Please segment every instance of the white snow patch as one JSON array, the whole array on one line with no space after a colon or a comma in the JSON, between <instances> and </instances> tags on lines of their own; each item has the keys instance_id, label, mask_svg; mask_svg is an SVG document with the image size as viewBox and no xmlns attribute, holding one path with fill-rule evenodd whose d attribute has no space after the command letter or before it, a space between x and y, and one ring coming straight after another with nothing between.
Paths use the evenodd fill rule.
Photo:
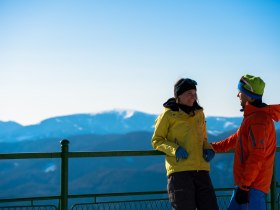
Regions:
<instances>
[{"instance_id":1,"label":"white snow patch","mask_svg":"<svg viewBox=\"0 0 280 210\"><path fill-rule=\"evenodd\" d=\"M90 113L90 115L94 115L108 113L116 112L117 113L120 115L124 116L125 119L129 118L133 116L135 112L134 110L125 109L121 109L121 108L119 109L106 110L102 111L94 112Z\"/></svg>"},{"instance_id":2,"label":"white snow patch","mask_svg":"<svg viewBox=\"0 0 280 210\"><path fill-rule=\"evenodd\" d=\"M127 110L125 116L124 117L125 119L130 118L134 115L135 112L132 110Z\"/></svg>"},{"instance_id":3,"label":"white snow patch","mask_svg":"<svg viewBox=\"0 0 280 210\"><path fill-rule=\"evenodd\" d=\"M127 119L133 116L135 112L136 111L132 110L127 109L129 110L123 109L114 109L113 111L118 113L120 115L124 117L124 119Z\"/></svg>"},{"instance_id":4,"label":"white snow patch","mask_svg":"<svg viewBox=\"0 0 280 210\"><path fill-rule=\"evenodd\" d=\"M222 133L221 131L213 130L208 130L207 132L212 135L217 136Z\"/></svg>"},{"instance_id":5,"label":"white snow patch","mask_svg":"<svg viewBox=\"0 0 280 210\"><path fill-rule=\"evenodd\" d=\"M226 123L225 121L224 128L231 127L237 127L237 125L236 125L232 122L227 121Z\"/></svg>"},{"instance_id":6,"label":"white snow patch","mask_svg":"<svg viewBox=\"0 0 280 210\"><path fill-rule=\"evenodd\" d=\"M44 170L45 173L54 172L56 169L57 168L56 165L51 165Z\"/></svg>"},{"instance_id":7,"label":"white snow patch","mask_svg":"<svg viewBox=\"0 0 280 210\"><path fill-rule=\"evenodd\" d=\"M74 124L74 127L78 129L79 130L83 130L83 128L76 124Z\"/></svg>"}]
</instances>

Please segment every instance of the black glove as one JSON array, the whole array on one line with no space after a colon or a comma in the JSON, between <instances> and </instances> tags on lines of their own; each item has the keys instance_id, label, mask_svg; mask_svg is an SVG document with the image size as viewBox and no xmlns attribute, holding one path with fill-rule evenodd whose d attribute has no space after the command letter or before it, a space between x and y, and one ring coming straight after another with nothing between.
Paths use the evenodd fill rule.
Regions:
<instances>
[{"instance_id":1,"label":"black glove","mask_svg":"<svg viewBox=\"0 0 280 210\"><path fill-rule=\"evenodd\" d=\"M245 204L249 202L249 190L244 190L238 187L235 193L235 199L238 204Z\"/></svg>"}]
</instances>

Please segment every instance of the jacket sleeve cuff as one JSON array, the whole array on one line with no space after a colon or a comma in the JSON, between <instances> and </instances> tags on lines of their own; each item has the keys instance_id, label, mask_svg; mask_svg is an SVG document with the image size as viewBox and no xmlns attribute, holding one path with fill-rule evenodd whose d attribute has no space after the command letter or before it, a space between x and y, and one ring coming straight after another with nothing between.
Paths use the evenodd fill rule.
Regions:
<instances>
[{"instance_id":1,"label":"jacket sleeve cuff","mask_svg":"<svg viewBox=\"0 0 280 210\"><path fill-rule=\"evenodd\" d=\"M250 187L249 186L241 185L243 186L239 186L239 188L245 191L249 191L250 189Z\"/></svg>"}]
</instances>

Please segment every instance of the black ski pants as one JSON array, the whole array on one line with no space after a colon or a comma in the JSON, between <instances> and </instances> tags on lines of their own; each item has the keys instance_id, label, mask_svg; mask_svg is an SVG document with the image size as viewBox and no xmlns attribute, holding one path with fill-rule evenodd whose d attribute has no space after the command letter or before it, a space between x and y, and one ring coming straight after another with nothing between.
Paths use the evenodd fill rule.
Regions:
<instances>
[{"instance_id":1,"label":"black ski pants","mask_svg":"<svg viewBox=\"0 0 280 210\"><path fill-rule=\"evenodd\" d=\"M191 171L175 172L168 176L168 184L167 188L169 196L169 199L171 203L173 210L218 210L217 200L213 186L211 181L210 176L208 171L204 171Z\"/></svg>"}]
</instances>

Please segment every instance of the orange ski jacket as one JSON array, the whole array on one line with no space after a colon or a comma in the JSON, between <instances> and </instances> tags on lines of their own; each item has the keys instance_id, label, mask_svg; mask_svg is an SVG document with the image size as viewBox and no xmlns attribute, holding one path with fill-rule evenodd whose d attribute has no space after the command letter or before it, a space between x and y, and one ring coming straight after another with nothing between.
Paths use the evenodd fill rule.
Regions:
<instances>
[{"instance_id":1,"label":"orange ski jacket","mask_svg":"<svg viewBox=\"0 0 280 210\"><path fill-rule=\"evenodd\" d=\"M262 191L268 194L273 173L273 168L276 149L276 133L274 123L273 121L279 121L280 117L280 104L276 105L268 105L264 107L255 107L247 103L244 110L244 118L240 127L237 132L224 140L217 142L211 144L216 152L225 152L231 149L235 149L233 171L235 185L236 185L242 188L251 187Z\"/></svg>"}]
</instances>

